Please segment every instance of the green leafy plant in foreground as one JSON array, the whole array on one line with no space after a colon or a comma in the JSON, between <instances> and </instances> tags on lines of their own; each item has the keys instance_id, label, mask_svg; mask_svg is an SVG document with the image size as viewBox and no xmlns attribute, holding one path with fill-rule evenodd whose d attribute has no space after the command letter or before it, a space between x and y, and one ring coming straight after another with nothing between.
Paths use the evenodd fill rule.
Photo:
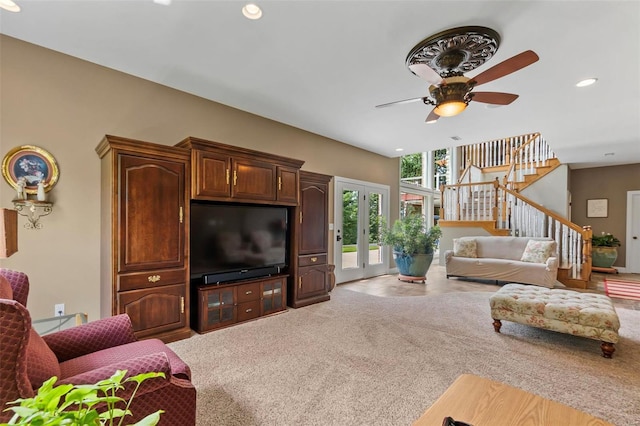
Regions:
<instances>
[{"instance_id":1,"label":"green leafy plant in foreground","mask_svg":"<svg viewBox=\"0 0 640 426\"><path fill-rule=\"evenodd\" d=\"M57 377L53 377L43 383L33 398L18 399L7 404L17 404L4 410L13 411L14 415L6 425L24 425L45 426L68 425L72 426L95 425L122 426L126 416L132 414L129 408L132 401L142 382L150 378L165 377L164 373L160 372L144 373L124 379L128 370L118 370L109 378L95 384L81 385L66 384L54 387ZM138 426L156 425L163 410L159 410L134 424ZM136 384L132 394L128 401L115 395L118 390L124 389L124 383L135 382ZM126 402L125 408L121 409L114 407L119 402ZM97 408L104 412L99 413Z\"/></svg>"}]
</instances>

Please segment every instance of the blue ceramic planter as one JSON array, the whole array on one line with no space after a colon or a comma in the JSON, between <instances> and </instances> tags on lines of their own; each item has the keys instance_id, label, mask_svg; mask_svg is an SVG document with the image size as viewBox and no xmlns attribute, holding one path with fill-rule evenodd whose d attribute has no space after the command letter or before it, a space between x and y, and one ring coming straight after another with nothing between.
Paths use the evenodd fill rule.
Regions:
<instances>
[{"instance_id":1,"label":"blue ceramic planter","mask_svg":"<svg viewBox=\"0 0 640 426\"><path fill-rule=\"evenodd\" d=\"M400 274L409 277L426 277L427 272L433 260L433 253L425 254L406 255L401 252L394 251L393 253L394 259Z\"/></svg>"}]
</instances>

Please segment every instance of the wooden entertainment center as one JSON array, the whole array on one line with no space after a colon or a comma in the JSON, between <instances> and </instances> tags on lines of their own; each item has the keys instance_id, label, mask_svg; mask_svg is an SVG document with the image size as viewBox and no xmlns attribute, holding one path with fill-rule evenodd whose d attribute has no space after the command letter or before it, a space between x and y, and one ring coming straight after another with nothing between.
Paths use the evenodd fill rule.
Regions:
<instances>
[{"instance_id":1,"label":"wooden entertainment center","mask_svg":"<svg viewBox=\"0 0 640 426\"><path fill-rule=\"evenodd\" d=\"M285 310L287 305L296 308L327 300L333 281L333 266L328 263L328 195L330 176L300 170L303 161L191 137L185 139L174 147L107 135L96 149L102 163L101 304L101 316L128 313L138 338L159 338L167 342L189 337L192 328L202 333ZM281 273L245 280L205 285L190 278L190 205L192 200L278 206L285 206L289 212L287 266Z\"/></svg>"}]
</instances>

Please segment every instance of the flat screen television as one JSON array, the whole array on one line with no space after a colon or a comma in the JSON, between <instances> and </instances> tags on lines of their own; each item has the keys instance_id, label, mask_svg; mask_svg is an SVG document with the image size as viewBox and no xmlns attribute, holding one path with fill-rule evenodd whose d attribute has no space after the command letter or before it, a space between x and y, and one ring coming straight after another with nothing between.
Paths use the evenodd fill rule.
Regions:
<instances>
[{"instance_id":1,"label":"flat screen television","mask_svg":"<svg viewBox=\"0 0 640 426\"><path fill-rule=\"evenodd\" d=\"M190 240L190 258L191 280L196 284L214 284L275 274L287 267L288 239L288 207L272 206L210 203L193 201L191 205Z\"/></svg>"}]
</instances>

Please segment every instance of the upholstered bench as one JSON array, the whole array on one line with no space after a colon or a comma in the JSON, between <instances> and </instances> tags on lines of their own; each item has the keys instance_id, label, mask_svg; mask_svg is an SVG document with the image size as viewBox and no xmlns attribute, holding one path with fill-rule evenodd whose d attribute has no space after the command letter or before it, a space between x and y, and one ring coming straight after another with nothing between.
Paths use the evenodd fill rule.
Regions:
<instances>
[{"instance_id":1,"label":"upholstered bench","mask_svg":"<svg viewBox=\"0 0 640 426\"><path fill-rule=\"evenodd\" d=\"M614 344L618 342L619 319L610 298L604 295L516 284L505 285L490 297L491 314L495 331L499 333L502 325L501 320L506 320L545 329L589 338L602 341L601 347L604 357L610 358L615 350Z\"/></svg>"}]
</instances>

